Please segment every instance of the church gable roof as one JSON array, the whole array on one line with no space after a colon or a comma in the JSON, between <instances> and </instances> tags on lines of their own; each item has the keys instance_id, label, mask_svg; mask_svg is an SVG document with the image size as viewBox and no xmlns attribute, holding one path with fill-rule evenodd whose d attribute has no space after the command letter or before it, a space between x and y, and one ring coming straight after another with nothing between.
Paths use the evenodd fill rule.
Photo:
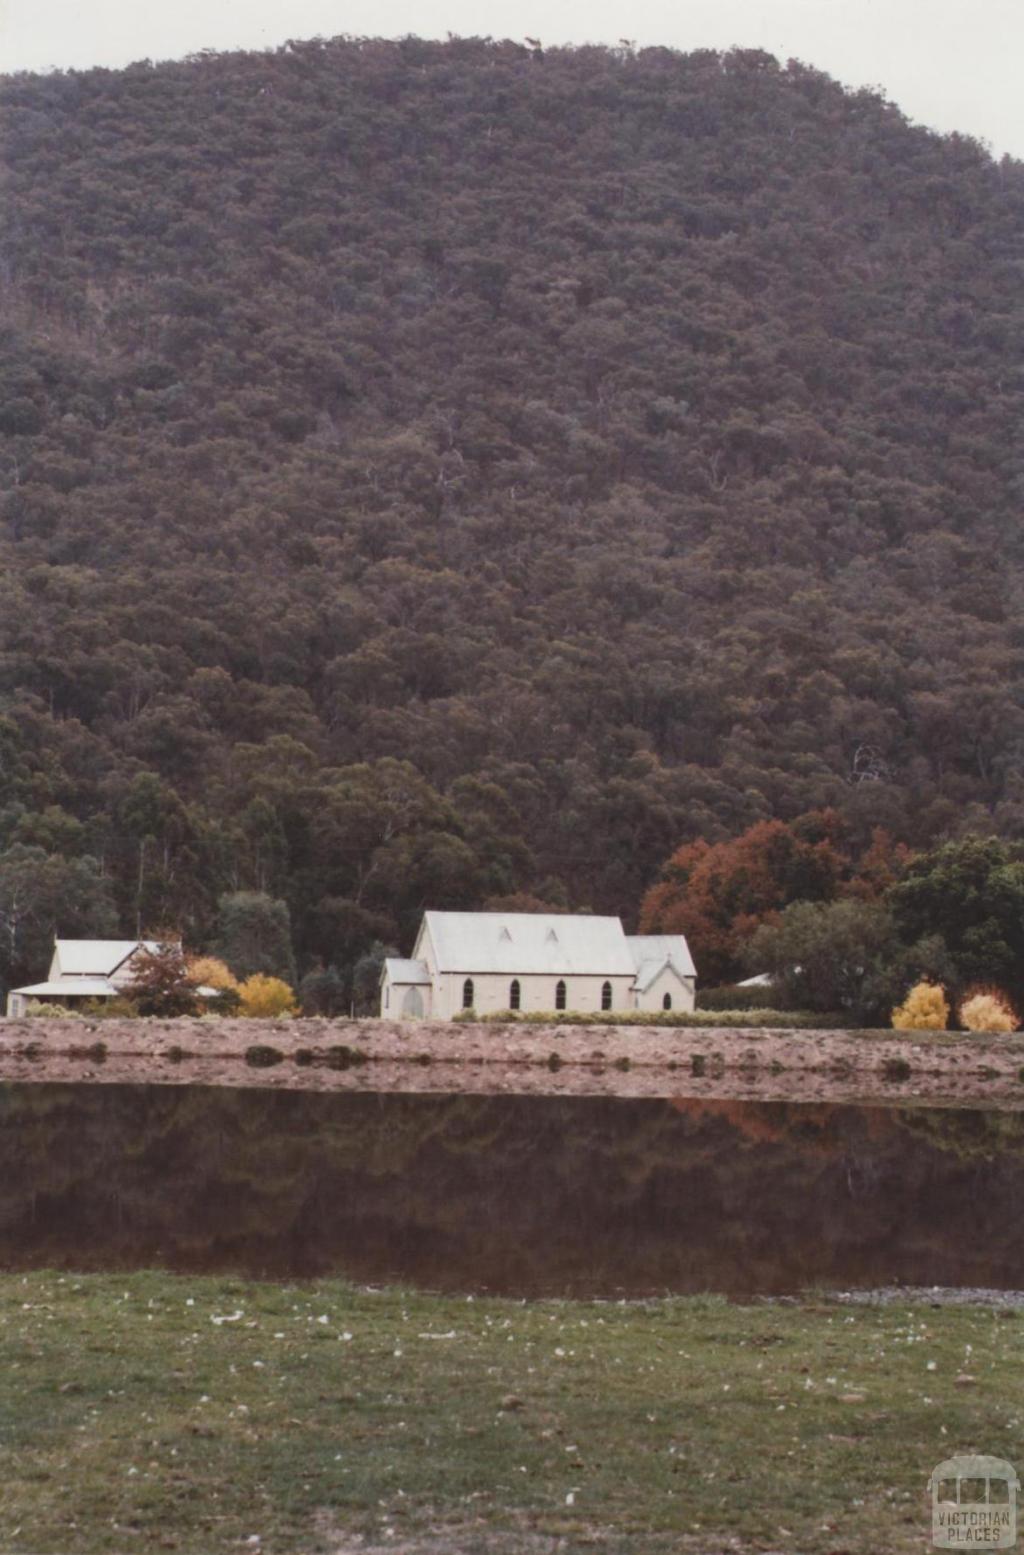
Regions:
<instances>
[{"instance_id":1,"label":"church gable roof","mask_svg":"<svg viewBox=\"0 0 1024 1555\"><path fill-rule=\"evenodd\" d=\"M681 978L696 978L696 970L684 935L645 935L627 937L626 942L632 955L637 974L637 986L641 991L648 986L665 964L670 964Z\"/></svg>"},{"instance_id":2,"label":"church gable roof","mask_svg":"<svg viewBox=\"0 0 1024 1555\"><path fill-rule=\"evenodd\" d=\"M619 918L584 915L428 912L424 920L436 957L438 971L464 974L633 976L635 967Z\"/></svg>"}]
</instances>

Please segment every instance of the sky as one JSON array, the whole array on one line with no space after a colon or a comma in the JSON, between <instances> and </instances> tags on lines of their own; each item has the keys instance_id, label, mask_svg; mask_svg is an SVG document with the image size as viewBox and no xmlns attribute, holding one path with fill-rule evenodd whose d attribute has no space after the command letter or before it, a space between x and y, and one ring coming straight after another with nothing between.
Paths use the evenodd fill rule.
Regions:
<instances>
[{"instance_id":1,"label":"sky","mask_svg":"<svg viewBox=\"0 0 1024 1555\"><path fill-rule=\"evenodd\" d=\"M345 34L386 37L462 35L541 39L544 44L618 42L626 36L638 46L663 45L681 49L755 47L820 68L849 86L880 88L912 120L943 132L957 131L985 142L995 155L1024 155L1024 0L627 0L338 0L175 0L159 5L146 0L0 0L0 71L123 66L137 59L173 59L205 49L268 48L292 39Z\"/></svg>"}]
</instances>

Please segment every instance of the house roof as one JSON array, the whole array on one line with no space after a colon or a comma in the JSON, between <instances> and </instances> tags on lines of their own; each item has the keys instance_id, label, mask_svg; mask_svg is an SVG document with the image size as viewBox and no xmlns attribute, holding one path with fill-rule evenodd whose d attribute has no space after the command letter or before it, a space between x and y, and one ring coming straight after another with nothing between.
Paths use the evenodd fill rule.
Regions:
<instances>
[{"instance_id":1,"label":"house roof","mask_svg":"<svg viewBox=\"0 0 1024 1555\"><path fill-rule=\"evenodd\" d=\"M424 924L433 945L439 972L519 974L633 976L636 968L618 917L490 912L426 912Z\"/></svg>"},{"instance_id":2,"label":"house roof","mask_svg":"<svg viewBox=\"0 0 1024 1555\"><path fill-rule=\"evenodd\" d=\"M407 960L395 958L386 958L382 971L382 980L385 975L391 985L423 984L429 985L431 981L429 971L425 962L417 960Z\"/></svg>"},{"instance_id":3,"label":"house roof","mask_svg":"<svg viewBox=\"0 0 1024 1555\"><path fill-rule=\"evenodd\" d=\"M77 976L17 988L10 991L20 995L44 998L51 996L93 998L114 997L119 992L106 978Z\"/></svg>"},{"instance_id":4,"label":"house roof","mask_svg":"<svg viewBox=\"0 0 1024 1555\"><path fill-rule=\"evenodd\" d=\"M55 942L55 952L62 975L83 976L108 976L115 970L140 946L152 954L159 950L159 942L131 940L83 940L58 938Z\"/></svg>"},{"instance_id":5,"label":"house roof","mask_svg":"<svg viewBox=\"0 0 1024 1555\"><path fill-rule=\"evenodd\" d=\"M684 935L644 935L627 937L626 942L632 955L637 972L638 987L648 986L641 979L641 973L653 962L658 962L658 970L669 960L681 977L696 978L696 970Z\"/></svg>"}]
</instances>

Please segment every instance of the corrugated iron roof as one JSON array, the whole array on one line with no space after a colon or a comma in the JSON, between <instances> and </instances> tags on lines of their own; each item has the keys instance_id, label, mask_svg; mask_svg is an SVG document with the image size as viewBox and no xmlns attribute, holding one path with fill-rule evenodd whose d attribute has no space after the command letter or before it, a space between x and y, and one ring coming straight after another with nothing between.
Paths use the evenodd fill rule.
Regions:
<instances>
[{"instance_id":1,"label":"corrugated iron roof","mask_svg":"<svg viewBox=\"0 0 1024 1555\"><path fill-rule=\"evenodd\" d=\"M64 997L98 998L118 996L119 990L104 978L96 977L75 976L67 978L13 989L12 993L33 997L47 998L57 995Z\"/></svg>"},{"instance_id":2,"label":"corrugated iron roof","mask_svg":"<svg viewBox=\"0 0 1024 1555\"><path fill-rule=\"evenodd\" d=\"M470 974L512 974L633 976L636 967L618 917L490 912L472 913L431 911L425 914L425 926L434 948L439 971Z\"/></svg>"},{"instance_id":3,"label":"corrugated iron roof","mask_svg":"<svg viewBox=\"0 0 1024 1555\"><path fill-rule=\"evenodd\" d=\"M140 946L153 954L160 949L158 942L131 940L84 940L58 938L55 942L55 951L62 974L107 976L113 971Z\"/></svg>"}]
</instances>

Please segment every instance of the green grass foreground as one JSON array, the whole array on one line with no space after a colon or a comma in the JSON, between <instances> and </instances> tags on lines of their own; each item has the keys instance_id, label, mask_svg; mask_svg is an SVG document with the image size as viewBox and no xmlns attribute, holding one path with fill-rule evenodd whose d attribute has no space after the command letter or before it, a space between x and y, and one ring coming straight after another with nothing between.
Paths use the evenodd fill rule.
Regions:
<instances>
[{"instance_id":1,"label":"green grass foreground","mask_svg":"<svg viewBox=\"0 0 1024 1555\"><path fill-rule=\"evenodd\" d=\"M161 1274L84 1276L0 1275L2 1551L13 1552L183 1551L348 1552L370 1549L460 1555L481 1552L838 1552L920 1551L928 1546L927 1477L936 1462L956 1451L978 1450L1021 1461L1024 1372L1021 1319L981 1308L845 1308L826 1302L737 1306L710 1297L627 1305L438 1297L392 1289L375 1293L334 1282L282 1285Z\"/></svg>"}]
</instances>

